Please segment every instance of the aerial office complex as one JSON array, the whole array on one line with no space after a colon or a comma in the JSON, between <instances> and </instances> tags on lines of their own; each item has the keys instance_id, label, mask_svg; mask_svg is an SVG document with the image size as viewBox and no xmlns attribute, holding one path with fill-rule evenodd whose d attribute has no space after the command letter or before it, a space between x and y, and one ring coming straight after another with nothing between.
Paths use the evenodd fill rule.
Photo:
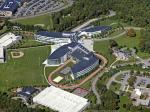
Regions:
<instances>
[{"instance_id":1,"label":"aerial office complex","mask_svg":"<svg viewBox=\"0 0 150 112\"><path fill-rule=\"evenodd\" d=\"M45 31L39 32L35 35L35 39L43 43L54 42L56 46L58 43L59 47L56 48L58 49L52 50L50 51L52 51L48 58L44 64L52 66L58 66L65 63L68 59L72 58L76 63L75 65L71 67L71 76L73 80L85 75L95 69L100 65L101 61L101 60L96 57L91 51L93 51L93 46L92 42L88 41L83 41L81 40L82 36L90 36L107 31L111 30L111 27L107 26L94 26L96 27L91 26L93 27L84 28L77 32L67 32L63 33L59 32L49 32ZM86 45L87 43L88 42L91 44Z\"/></svg>"},{"instance_id":2,"label":"aerial office complex","mask_svg":"<svg viewBox=\"0 0 150 112\"><path fill-rule=\"evenodd\" d=\"M100 61L94 54L84 47L79 43L75 42L71 42L71 43L64 45L59 48L51 54L49 55L48 60L48 64L53 65L58 65L62 64L66 61L71 58L76 61L76 64L72 67L71 68L71 75L72 79L76 79L88 73L94 69L99 66L100 62Z\"/></svg>"},{"instance_id":3,"label":"aerial office complex","mask_svg":"<svg viewBox=\"0 0 150 112\"><path fill-rule=\"evenodd\" d=\"M82 39L83 36L91 37L93 35L99 34L103 32L106 32L112 29L111 28L110 26L90 26L92 27L88 27L80 30L81 31L73 32L55 32L41 31L34 35L35 39L40 42L45 43L47 43L52 42L56 44L54 45L52 45L52 50L51 50L52 52L56 50L58 48L62 46L71 42L76 42L80 43L86 48L91 51L93 51L93 40Z\"/></svg>"}]
</instances>

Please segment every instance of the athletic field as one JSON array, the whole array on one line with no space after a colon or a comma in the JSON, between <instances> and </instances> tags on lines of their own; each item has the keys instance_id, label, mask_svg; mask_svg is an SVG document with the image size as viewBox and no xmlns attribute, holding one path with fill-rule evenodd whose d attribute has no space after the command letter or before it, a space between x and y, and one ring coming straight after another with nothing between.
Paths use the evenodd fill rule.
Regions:
<instances>
[{"instance_id":1,"label":"athletic field","mask_svg":"<svg viewBox=\"0 0 150 112\"><path fill-rule=\"evenodd\" d=\"M10 53L12 51L8 51L7 54L8 59L7 63L3 64L0 64L0 80L1 78L0 85L0 90L6 90L8 88L19 86L36 85L46 85L46 82L43 76L43 71L44 65L42 65L42 63L48 56L50 52L50 46L44 46L46 47L33 48L25 49L20 51L24 52L24 56L22 58L16 59L12 59Z\"/></svg>"}]
</instances>

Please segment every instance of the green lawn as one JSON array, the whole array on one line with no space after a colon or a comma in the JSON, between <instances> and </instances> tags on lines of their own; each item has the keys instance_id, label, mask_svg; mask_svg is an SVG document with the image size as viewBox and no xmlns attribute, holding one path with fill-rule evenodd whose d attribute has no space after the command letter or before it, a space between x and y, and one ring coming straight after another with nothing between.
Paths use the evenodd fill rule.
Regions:
<instances>
[{"instance_id":1,"label":"green lawn","mask_svg":"<svg viewBox=\"0 0 150 112\"><path fill-rule=\"evenodd\" d=\"M100 42L96 41L94 43L94 49L95 51L100 53L105 56L108 60L108 65L110 65L114 60L115 62L115 57L109 53L109 41L98 41Z\"/></svg>"},{"instance_id":2,"label":"green lawn","mask_svg":"<svg viewBox=\"0 0 150 112\"><path fill-rule=\"evenodd\" d=\"M136 31L136 37L131 37L123 36L119 38L115 39L119 44L121 46L125 46L125 45L130 48L137 47L139 52L136 54L142 58L149 58L150 56L150 54L146 53L140 52L139 47L141 36L140 31Z\"/></svg>"},{"instance_id":3,"label":"green lawn","mask_svg":"<svg viewBox=\"0 0 150 112\"><path fill-rule=\"evenodd\" d=\"M107 18L109 19L105 19L97 21L91 24L98 25L112 25L112 26L116 24L117 23L119 23L123 25L124 26L130 26L127 24L112 18Z\"/></svg>"},{"instance_id":4,"label":"green lawn","mask_svg":"<svg viewBox=\"0 0 150 112\"><path fill-rule=\"evenodd\" d=\"M36 85L46 85L46 82L43 76L43 71L44 65L42 65L42 63L47 57L50 52L50 47L46 46L47 47L33 48L22 50L24 52L24 56L21 58L17 59L13 59L11 58L10 53L12 51L8 51L7 56L8 54L8 59L6 63L4 64L0 64L0 80L1 78L0 85L0 90L6 90L7 88L19 86Z\"/></svg>"},{"instance_id":5,"label":"green lawn","mask_svg":"<svg viewBox=\"0 0 150 112\"><path fill-rule=\"evenodd\" d=\"M35 46L43 45L43 44L39 42L32 39L24 39L22 44L19 46L22 47Z\"/></svg>"},{"instance_id":6,"label":"green lawn","mask_svg":"<svg viewBox=\"0 0 150 112\"><path fill-rule=\"evenodd\" d=\"M132 103L130 99L129 100L128 96L120 96L120 100L119 107L120 107L119 112L128 112L126 111L131 112L129 111L125 108L123 108L123 104L131 104Z\"/></svg>"},{"instance_id":7,"label":"green lawn","mask_svg":"<svg viewBox=\"0 0 150 112\"><path fill-rule=\"evenodd\" d=\"M91 87L91 80L89 80L82 85L79 87L89 90Z\"/></svg>"},{"instance_id":8,"label":"green lawn","mask_svg":"<svg viewBox=\"0 0 150 112\"><path fill-rule=\"evenodd\" d=\"M140 52L139 48L140 38L140 31L136 31L137 36L135 37L128 37L125 35L115 39L113 40L117 40L116 41L119 45L120 46L125 46L125 45L130 48L137 47L138 49L138 53L136 54L142 58L149 58L150 56L150 54L146 53ZM94 49L96 52L100 52L101 53L107 58L109 62L108 65L110 65L115 59L115 57L109 53L109 40L104 40L106 41L95 41L94 45Z\"/></svg>"},{"instance_id":9,"label":"green lawn","mask_svg":"<svg viewBox=\"0 0 150 112\"><path fill-rule=\"evenodd\" d=\"M111 90L115 92L115 91L119 91L119 90L121 86L121 84L114 82L113 81L110 87Z\"/></svg>"},{"instance_id":10,"label":"green lawn","mask_svg":"<svg viewBox=\"0 0 150 112\"><path fill-rule=\"evenodd\" d=\"M122 77L122 75L120 75L116 77L115 80L120 81L121 81Z\"/></svg>"},{"instance_id":11,"label":"green lawn","mask_svg":"<svg viewBox=\"0 0 150 112\"><path fill-rule=\"evenodd\" d=\"M27 25L37 25L38 24L42 26L43 25L46 27L44 28L49 28L47 29L52 28L53 28L53 23L51 15L46 14L48 15L37 16L32 18L22 19L14 21L12 22L16 22Z\"/></svg>"}]
</instances>

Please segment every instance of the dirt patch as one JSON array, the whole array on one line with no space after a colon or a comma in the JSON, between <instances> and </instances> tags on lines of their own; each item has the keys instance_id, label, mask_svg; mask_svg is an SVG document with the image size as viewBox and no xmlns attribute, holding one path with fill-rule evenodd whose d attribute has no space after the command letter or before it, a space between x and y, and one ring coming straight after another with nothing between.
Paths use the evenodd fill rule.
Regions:
<instances>
[{"instance_id":1,"label":"dirt patch","mask_svg":"<svg viewBox=\"0 0 150 112\"><path fill-rule=\"evenodd\" d=\"M24 53L21 51L12 51L11 53L11 57L14 59L20 58L24 56Z\"/></svg>"}]
</instances>

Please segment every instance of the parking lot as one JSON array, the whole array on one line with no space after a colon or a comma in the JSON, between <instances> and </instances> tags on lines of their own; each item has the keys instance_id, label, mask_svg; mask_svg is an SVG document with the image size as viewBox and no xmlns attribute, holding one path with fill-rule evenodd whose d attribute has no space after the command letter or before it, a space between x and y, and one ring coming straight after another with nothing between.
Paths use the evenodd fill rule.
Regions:
<instances>
[{"instance_id":1,"label":"parking lot","mask_svg":"<svg viewBox=\"0 0 150 112\"><path fill-rule=\"evenodd\" d=\"M64 3L59 1L60 0L55 1L57 0L31 0L31 1L24 3L24 5L22 7L18 8L18 10L15 15L15 17L29 16L33 16L39 14L47 12L52 12L50 11L56 10L64 6L65 5Z\"/></svg>"},{"instance_id":2,"label":"parking lot","mask_svg":"<svg viewBox=\"0 0 150 112\"><path fill-rule=\"evenodd\" d=\"M134 85L136 89L137 85L139 87L146 87L148 83L149 85L150 83L150 78L137 76L137 80L135 84Z\"/></svg>"}]
</instances>

